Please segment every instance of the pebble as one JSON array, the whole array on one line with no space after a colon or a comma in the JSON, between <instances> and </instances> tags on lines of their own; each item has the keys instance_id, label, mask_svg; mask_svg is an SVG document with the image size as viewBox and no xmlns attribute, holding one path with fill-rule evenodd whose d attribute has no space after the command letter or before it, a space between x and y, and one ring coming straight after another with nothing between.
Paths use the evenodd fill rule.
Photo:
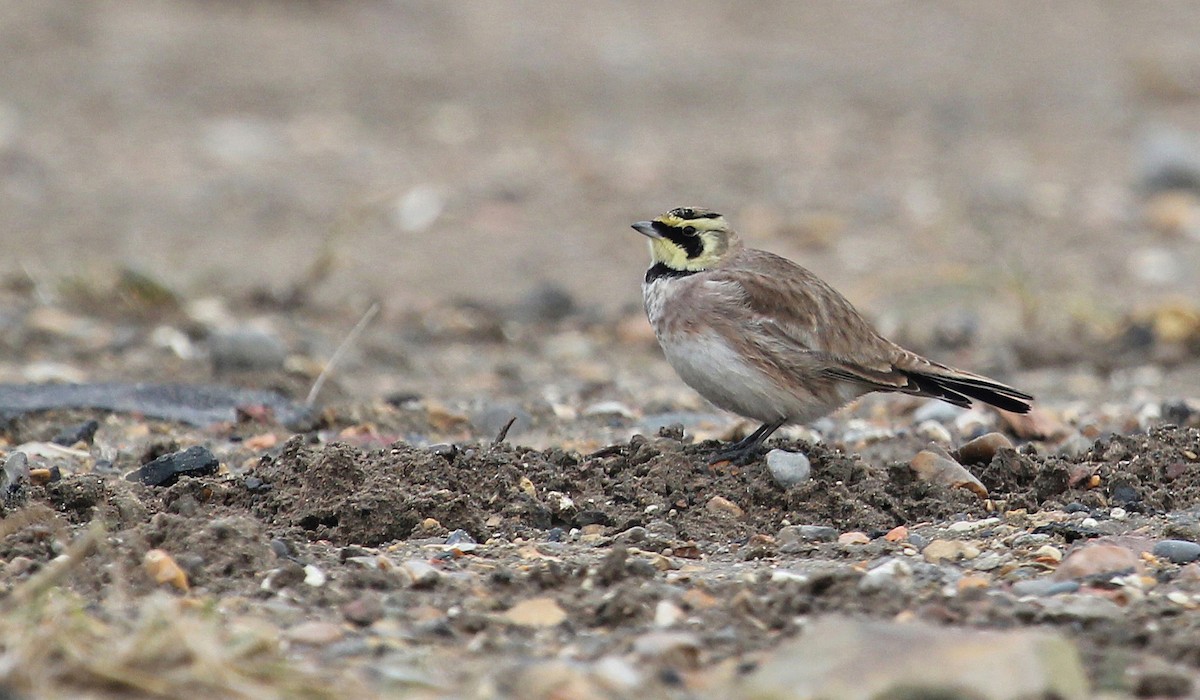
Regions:
<instances>
[{"instance_id":1,"label":"pebble","mask_svg":"<svg viewBox=\"0 0 1200 700\"><path fill-rule=\"evenodd\" d=\"M852 531L840 534L837 538L838 545L864 545L870 543L870 538L866 533L859 531Z\"/></svg>"},{"instance_id":2,"label":"pebble","mask_svg":"<svg viewBox=\"0 0 1200 700\"><path fill-rule=\"evenodd\" d=\"M811 525L789 525L780 529L776 536L776 540L781 545L803 542L832 542L838 539L839 533L834 527Z\"/></svg>"},{"instance_id":3,"label":"pebble","mask_svg":"<svg viewBox=\"0 0 1200 700\"><path fill-rule=\"evenodd\" d=\"M7 458L4 463L2 479L0 483L0 489L5 497L11 496L17 493L23 485L30 482L30 471L27 455L23 452L13 452Z\"/></svg>"},{"instance_id":4,"label":"pebble","mask_svg":"<svg viewBox=\"0 0 1200 700\"><path fill-rule=\"evenodd\" d=\"M1047 544L1040 547L1032 553L1036 560L1051 563L1058 563L1062 561L1063 557L1063 553L1057 548L1051 545Z\"/></svg>"},{"instance_id":5,"label":"pebble","mask_svg":"<svg viewBox=\"0 0 1200 700\"><path fill-rule=\"evenodd\" d=\"M991 517L973 521L967 520L961 521L957 521L947 526L948 531L958 533L964 533L982 529L1001 523L1000 519L996 517Z\"/></svg>"},{"instance_id":6,"label":"pebble","mask_svg":"<svg viewBox=\"0 0 1200 700\"><path fill-rule=\"evenodd\" d=\"M728 515L736 518L740 518L744 516L744 510L735 503L721 496L717 495L712 497L707 503L706 508L709 512Z\"/></svg>"},{"instance_id":7,"label":"pebble","mask_svg":"<svg viewBox=\"0 0 1200 700\"><path fill-rule=\"evenodd\" d=\"M363 627L369 626L383 617L384 609L379 596L372 593L367 593L342 606L341 611L344 618L353 624Z\"/></svg>"},{"instance_id":8,"label":"pebble","mask_svg":"<svg viewBox=\"0 0 1200 700\"><path fill-rule=\"evenodd\" d=\"M891 558L868 570L859 581L858 588L864 592L896 591L911 587L913 580L913 568L901 558Z\"/></svg>"},{"instance_id":9,"label":"pebble","mask_svg":"<svg viewBox=\"0 0 1200 700\"><path fill-rule=\"evenodd\" d=\"M950 459L929 450L922 450L916 454L910 462L910 467L922 481L943 484L954 488L961 487L970 490L981 498L985 498L989 495L986 487L972 474L961 465Z\"/></svg>"},{"instance_id":10,"label":"pebble","mask_svg":"<svg viewBox=\"0 0 1200 700\"><path fill-rule=\"evenodd\" d=\"M995 552L987 552L976 558L971 561L971 568L978 571L991 571L996 569L1005 563L1005 557Z\"/></svg>"},{"instance_id":11,"label":"pebble","mask_svg":"<svg viewBox=\"0 0 1200 700\"><path fill-rule=\"evenodd\" d=\"M926 561L933 564L957 561L961 559L973 559L979 556L980 550L974 545L964 541L956 540L934 539L921 552Z\"/></svg>"},{"instance_id":12,"label":"pebble","mask_svg":"<svg viewBox=\"0 0 1200 700\"><path fill-rule=\"evenodd\" d=\"M959 414L953 421L954 427L958 434L965 437L972 438L985 433L995 425L994 414L986 413L978 409L971 409Z\"/></svg>"},{"instance_id":13,"label":"pebble","mask_svg":"<svg viewBox=\"0 0 1200 700\"><path fill-rule=\"evenodd\" d=\"M1144 568L1141 559L1132 550L1118 545L1100 542L1096 542L1084 545L1070 552L1063 560L1054 574L1055 580L1064 580L1096 577L1101 575L1133 572L1141 573Z\"/></svg>"},{"instance_id":14,"label":"pebble","mask_svg":"<svg viewBox=\"0 0 1200 700\"><path fill-rule=\"evenodd\" d=\"M1002 449L1014 449L1014 445L1008 437L999 432L990 432L968 441L958 448L956 456L962 464L990 464L995 455Z\"/></svg>"},{"instance_id":15,"label":"pebble","mask_svg":"<svg viewBox=\"0 0 1200 700\"><path fill-rule=\"evenodd\" d=\"M434 224L441 215L445 206L445 197L439 188L428 184L419 184L410 189L395 201L392 213L392 219L395 225L405 232L416 233L424 231Z\"/></svg>"},{"instance_id":16,"label":"pebble","mask_svg":"<svg viewBox=\"0 0 1200 700\"><path fill-rule=\"evenodd\" d=\"M171 486L182 476L197 477L216 473L219 463L213 453L203 446L194 446L185 450L161 456L126 475L126 480L154 486Z\"/></svg>"},{"instance_id":17,"label":"pebble","mask_svg":"<svg viewBox=\"0 0 1200 700\"><path fill-rule=\"evenodd\" d=\"M770 582L775 583L795 582L804 583L808 581L810 577L806 574L782 569L773 571L770 578Z\"/></svg>"},{"instance_id":18,"label":"pebble","mask_svg":"<svg viewBox=\"0 0 1200 700\"><path fill-rule=\"evenodd\" d=\"M592 404L584 408L582 414L588 417L617 417L625 419L632 419L636 417L635 412L625 404L617 401L604 401Z\"/></svg>"},{"instance_id":19,"label":"pebble","mask_svg":"<svg viewBox=\"0 0 1200 700\"><path fill-rule=\"evenodd\" d=\"M1047 618L1054 621L1077 622L1094 622L1120 619L1125 615L1125 610L1117 603L1107 598L1095 595L1068 595L1051 598L1044 603L1044 611Z\"/></svg>"},{"instance_id":20,"label":"pebble","mask_svg":"<svg viewBox=\"0 0 1200 700\"><path fill-rule=\"evenodd\" d=\"M667 600L660 600L655 608L654 621L654 626L663 629L675 626L684 618L684 611L677 605Z\"/></svg>"},{"instance_id":21,"label":"pebble","mask_svg":"<svg viewBox=\"0 0 1200 700\"><path fill-rule=\"evenodd\" d=\"M884 539L889 542L897 543L906 541L910 535L907 527L903 525L899 525L889 531L884 535Z\"/></svg>"},{"instance_id":22,"label":"pebble","mask_svg":"<svg viewBox=\"0 0 1200 700\"><path fill-rule=\"evenodd\" d=\"M1014 595L1019 597L1030 596L1052 596L1067 593L1077 592L1081 587L1078 581L1057 581L1050 578L1041 578L1039 579L1019 581L1013 584L1011 590Z\"/></svg>"},{"instance_id":23,"label":"pebble","mask_svg":"<svg viewBox=\"0 0 1200 700\"><path fill-rule=\"evenodd\" d=\"M917 425L914 432L920 437L937 443L948 444L952 442L953 438L949 430L939 422L931 420L927 420Z\"/></svg>"},{"instance_id":24,"label":"pebble","mask_svg":"<svg viewBox=\"0 0 1200 700\"><path fill-rule=\"evenodd\" d=\"M766 464L772 477L779 486L786 489L808 481L811 477L811 464L809 459L805 454L777 449L773 449L766 456Z\"/></svg>"},{"instance_id":25,"label":"pebble","mask_svg":"<svg viewBox=\"0 0 1200 700\"><path fill-rule=\"evenodd\" d=\"M627 659L617 656L606 656L597 660L593 666L591 672L596 681L606 689L615 693L626 693L635 689L642 685L644 681L642 673Z\"/></svg>"},{"instance_id":26,"label":"pebble","mask_svg":"<svg viewBox=\"0 0 1200 700\"><path fill-rule=\"evenodd\" d=\"M552 597L539 597L525 600L519 602L503 614L503 618L513 624L524 627L553 627L564 621L568 614Z\"/></svg>"},{"instance_id":27,"label":"pebble","mask_svg":"<svg viewBox=\"0 0 1200 700\"><path fill-rule=\"evenodd\" d=\"M293 643L315 646L324 646L342 639L345 632L341 626L333 623L317 621L309 621L298 624L286 631L286 638Z\"/></svg>"},{"instance_id":28,"label":"pebble","mask_svg":"<svg viewBox=\"0 0 1200 700\"><path fill-rule=\"evenodd\" d=\"M700 644L700 639L691 633L666 631L652 631L638 636L633 643L633 650L636 655L644 659L652 659L671 667L686 669L698 668Z\"/></svg>"},{"instance_id":29,"label":"pebble","mask_svg":"<svg viewBox=\"0 0 1200 700\"><path fill-rule=\"evenodd\" d=\"M790 699L809 698L836 698L931 697L1012 698L1053 697L1063 700L1083 700L1090 697L1088 681L1076 647L1065 636L1032 630L993 632L909 623L857 620L831 615L812 620L798 638L780 643L740 684L738 697Z\"/></svg>"},{"instance_id":30,"label":"pebble","mask_svg":"<svg viewBox=\"0 0 1200 700\"><path fill-rule=\"evenodd\" d=\"M209 341L210 356L214 371L270 371L283 369L287 354L287 350L282 340L273 333L262 329L250 327L244 327L226 331L221 331L213 334Z\"/></svg>"},{"instance_id":31,"label":"pebble","mask_svg":"<svg viewBox=\"0 0 1200 700\"><path fill-rule=\"evenodd\" d=\"M312 564L304 565L304 583L309 586L316 587L324 586L327 581L327 575L318 567Z\"/></svg>"},{"instance_id":32,"label":"pebble","mask_svg":"<svg viewBox=\"0 0 1200 700\"><path fill-rule=\"evenodd\" d=\"M928 401L914 411L912 418L914 422L921 424L931 420L940 423L952 422L966 411L962 408L940 401Z\"/></svg>"},{"instance_id":33,"label":"pebble","mask_svg":"<svg viewBox=\"0 0 1200 700\"><path fill-rule=\"evenodd\" d=\"M1079 433L1074 433L1059 445L1055 450L1056 455L1070 459L1075 459L1080 457L1092 448L1093 444L1092 440Z\"/></svg>"},{"instance_id":34,"label":"pebble","mask_svg":"<svg viewBox=\"0 0 1200 700\"><path fill-rule=\"evenodd\" d=\"M424 560L412 559L402 563L399 568L409 579L413 588L421 589L430 588L436 585L442 575L437 569Z\"/></svg>"},{"instance_id":35,"label":"pebble","mask_svg":"<svg viewBox=\"0 0 1200 700\"><path fill-rule=\"evenodd\" d=\"M1154 556L1166 559L1174 564L1186 564L1200 560L1200 543L1183 540L1168 539L1160 541L1154 545L1152 552Z\"/></svg>"},{"instance_id":36,"label":"pebble","mask_svg":"<svg viewBox=\"0 0 1200 700\"><path fill-rule=\"evenodd\" d=\"M51 439L53 443L69 447L81 442L89 445L93 442L95 435L99 428L99 421L92 419L79 424L65 429L61 431Z\"/></svg>"},{"instance_id":37,"label":"pebble","mask_svg":"<svg viewBox=\"0 0 1200 700\"><path fill-rule=\"evenodd\" d=\"M145 571L159 584L169 584L179 590L185 592L189 590L188 576L168 553L161 549L151 549L144 555L143 564Z\"/></svg>"}]
</instances>

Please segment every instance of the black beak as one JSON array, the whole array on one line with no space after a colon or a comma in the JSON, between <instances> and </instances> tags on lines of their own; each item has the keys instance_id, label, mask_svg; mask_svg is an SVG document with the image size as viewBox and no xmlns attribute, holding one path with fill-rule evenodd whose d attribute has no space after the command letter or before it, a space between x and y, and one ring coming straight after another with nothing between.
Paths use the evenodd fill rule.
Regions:
<instances>
[{"instance_id":1,"label":"black beak","mask_svg":"<svg viewBox=\"0 0 1200 700\"><path fill-rule=\"evenodd\" d=\"M632 224L632 228L642 234L650 238L657 239L663 238L661 234L654 228L654 222L650 221L640 221Z\"/></svg>"}]
</instances>

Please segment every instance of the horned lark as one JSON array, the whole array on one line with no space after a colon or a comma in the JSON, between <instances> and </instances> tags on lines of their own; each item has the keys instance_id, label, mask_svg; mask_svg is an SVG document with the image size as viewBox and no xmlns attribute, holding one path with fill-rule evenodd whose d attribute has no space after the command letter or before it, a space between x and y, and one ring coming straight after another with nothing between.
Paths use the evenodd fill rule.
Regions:
<instances>
[{"instance_id":1,"label":"horned lark","mask_svg":"<svg viewBox=\"0 0 1200 700\"><path fill-rule=\"evenodd\" d=\"M718 407L764 423L759 429L711 459L744 462L758 454L764 441L784 424L808 423L871 391L898 392L938 399L967 408L974 399L1011 412L1028 413L1032 396L987 378L940 364L906 350L880 336L847 299L808 270L772 253L745 247L721 214L702 208L676 208L652 221L635 222L631 227L649 238L652 263L645 276L643 292L646 313L667 359L685 383Z\"/></svg>"}]
</instances>

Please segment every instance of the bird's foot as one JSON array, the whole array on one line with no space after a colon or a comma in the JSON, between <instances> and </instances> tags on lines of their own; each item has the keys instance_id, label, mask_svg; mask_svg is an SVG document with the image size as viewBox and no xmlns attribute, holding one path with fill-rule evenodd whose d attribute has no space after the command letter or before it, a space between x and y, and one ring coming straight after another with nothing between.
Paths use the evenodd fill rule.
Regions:
<instances>
[{"instance_id":1,"label":"bird's foot","mask_svg":"<svg viewBox=\"0 0 1200 700\"><path fill-rule=\"evenodd\" d=\"M745 466L755 461L764 451L764 446L760 443L744 446L736 443L728 448L716 450L708 459L709 466L725 463L730 463L736 466Z\"/></svg>"}]
</instances>

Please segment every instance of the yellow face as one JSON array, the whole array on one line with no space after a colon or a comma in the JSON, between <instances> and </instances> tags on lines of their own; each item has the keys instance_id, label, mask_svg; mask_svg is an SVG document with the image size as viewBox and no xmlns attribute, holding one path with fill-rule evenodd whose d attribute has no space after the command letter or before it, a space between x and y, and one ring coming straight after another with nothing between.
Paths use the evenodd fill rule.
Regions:
<instances>
[{"instance_id":1,"label":"yellow face","mask_svg":"<svg viewBox=\"0 0 1200 700\"><path fill-rule=\"evenodd\" d=\"M706 209L689 207L674 209L651 221L635 223L632 227L650 238L651 257L654 264L661 264L673 270L700 271L715 267L729 250L732 234L724 218L719 214Z\"/></svg>"}]
</instances>

